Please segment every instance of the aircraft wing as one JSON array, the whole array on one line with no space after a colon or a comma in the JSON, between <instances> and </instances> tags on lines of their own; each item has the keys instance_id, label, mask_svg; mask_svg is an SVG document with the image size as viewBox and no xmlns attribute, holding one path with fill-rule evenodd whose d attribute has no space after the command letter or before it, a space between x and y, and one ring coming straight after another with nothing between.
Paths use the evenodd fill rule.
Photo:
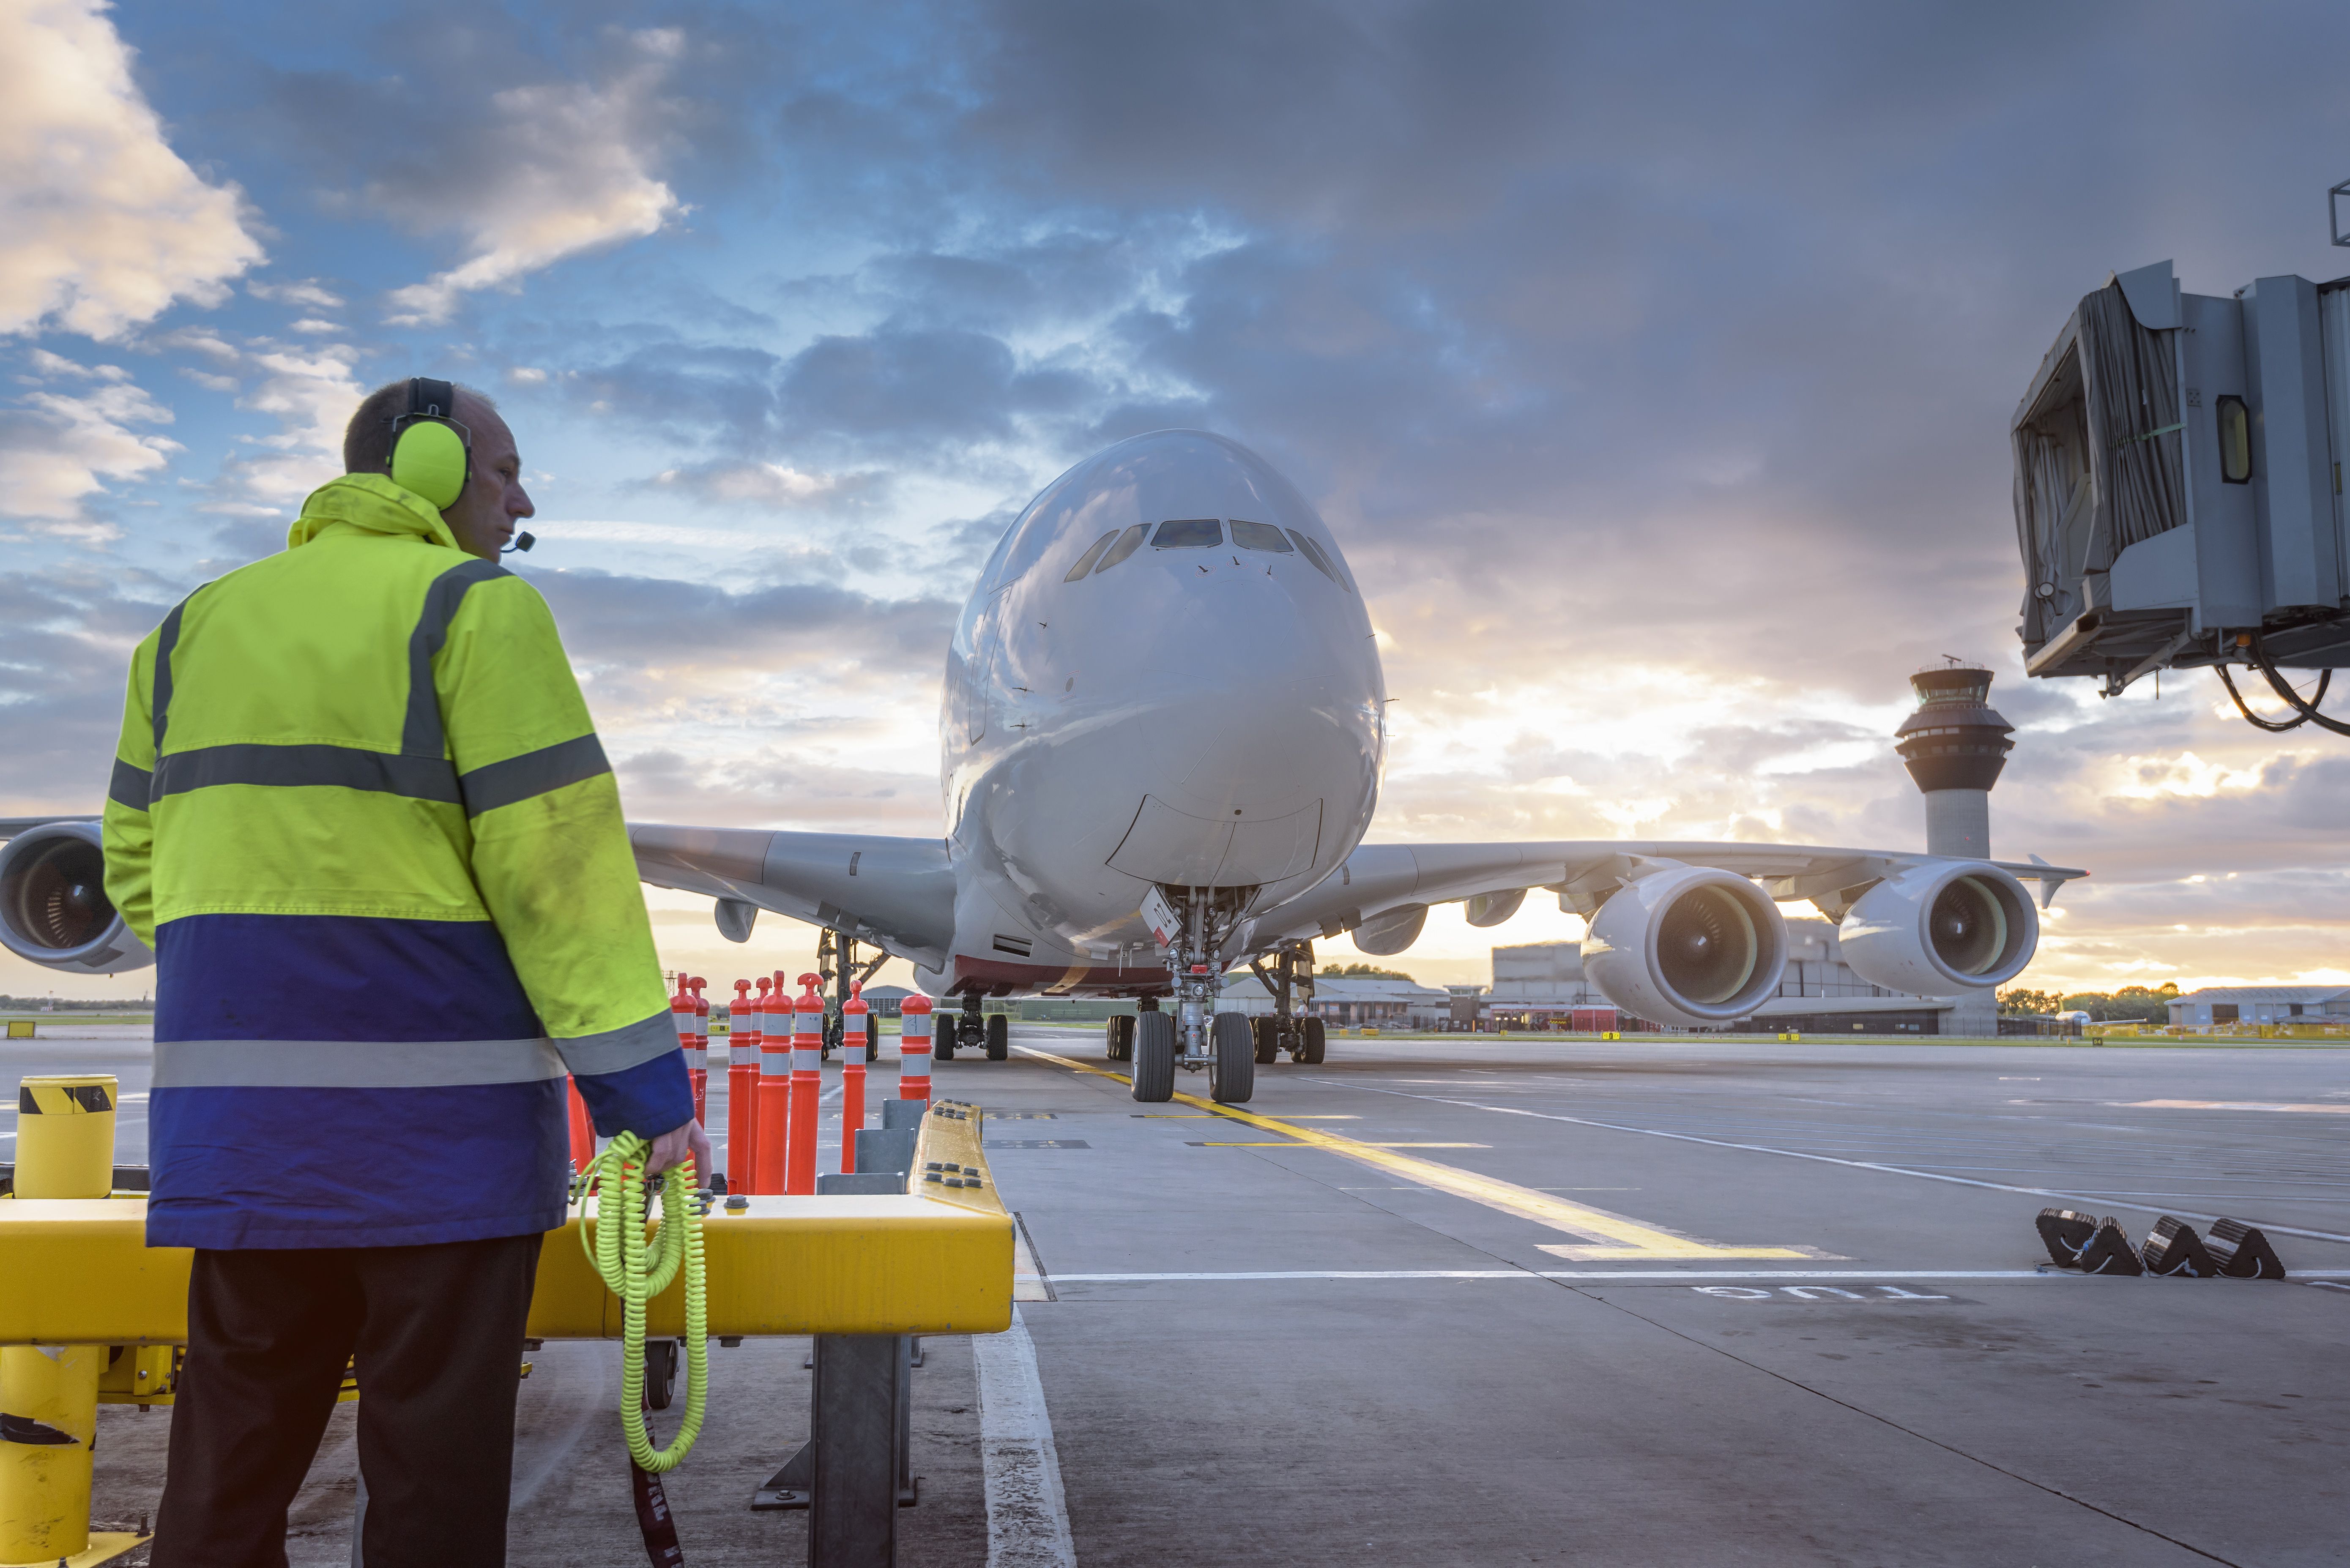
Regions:
<instances>
[{"instance_id":1,"label":"aircraft wing","mask_svg":"<svg viewBox=\"0 0 2350 1568\"><path fill-rule=\"evenodd\" d=\"M39 826L60 822L96 822L101 820L98 815L60 814L42 816L10 818L0 818L0 842L13 838Z\"/></svg>"},{"instance_id":2,"label":"aircraft wing","mask_svg":"<svg viewBox=\"0 0 2350 1568\"><path fill-rule=\"evenodd\" d=\"M834 929L934 971L945 965L952 938L955 888L943 843L941 839L630 824L629 832L642 879L651 885L701 894ZM740 935L727 927L730 912L722 904L720 929L739 941L749 935L748 909L739 913Z\"/></svg>"},{"instance_id":3,"label":"aircraft wing","mask_svg":"<svg viewBox=\"0 0 2350 1568\"><path fill-rule=\"evenodd\" d=\"M1564 906L1587 916L1626 882L1671 863L1721 868L1759 880L1775 900L1810 899L1835 920L1869 887L1902 867L1938 858L1925 854L1820 846L1690 841L1533 841L1515 843L1359 846L1336 872L1305 893L1262 913L1240 939L1249 949L1359 930L1370 936L1413 922L1431 904L1471 899L1471 924L1497 924L1513 911L1525 890L1540 887L1560 894ZM2022 881L2038 881L2043 909L2064 882L2088 875L2084 870L2049 866L2036 858L2027 863L1992 862Z\"/></svg>"}]
</instances>

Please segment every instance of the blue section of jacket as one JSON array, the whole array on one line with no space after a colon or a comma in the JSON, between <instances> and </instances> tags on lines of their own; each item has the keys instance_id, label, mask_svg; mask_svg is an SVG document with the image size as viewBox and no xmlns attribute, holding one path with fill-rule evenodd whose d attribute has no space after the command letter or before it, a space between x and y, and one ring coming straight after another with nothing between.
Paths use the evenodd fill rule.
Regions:
<instances>
[{"instance_id":1,"label":"blue section of jacket","mask_svg":"<svg viewBox=\"0 0 2350 1568\"><path fill-rule=\"evenodd\" d=\"M562 1077L526 1082L388 1087L156 1086L150 1101L149 1245L226 1249L417 1245L529 1233L561 1224L570 1157ZM283 1041L292 1060L306 1042L515 1041L539 1038L541 1031L494 925L337 916L224 915L189 917L157 928L157 1042ZM623 1071L576 1078L598 1133L660 1134L691 1117L691 1089L681 1054L671 1052Z\"/></svg>"}]
</instances>

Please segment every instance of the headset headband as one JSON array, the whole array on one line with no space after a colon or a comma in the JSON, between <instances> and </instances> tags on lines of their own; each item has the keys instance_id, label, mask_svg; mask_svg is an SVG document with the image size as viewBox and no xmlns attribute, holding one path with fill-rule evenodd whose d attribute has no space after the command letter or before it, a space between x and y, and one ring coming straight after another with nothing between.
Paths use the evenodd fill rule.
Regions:
<instances>
[{"instance_id":1,"label":"headset headband","mask_svg":"<svg viewBox=\"0 0 2350 1568\"><path fill-rule=\"evenodd\" d=\"M407 417L427 417L453 421L454 409L454 390L452 382L420 377L410 379Z\"/></svg>"}]
</instances>

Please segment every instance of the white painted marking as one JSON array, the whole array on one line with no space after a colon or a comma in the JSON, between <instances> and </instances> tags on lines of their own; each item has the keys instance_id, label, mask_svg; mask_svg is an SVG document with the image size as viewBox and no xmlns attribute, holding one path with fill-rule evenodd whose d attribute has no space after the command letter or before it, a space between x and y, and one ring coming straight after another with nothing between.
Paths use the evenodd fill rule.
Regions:
<instances>
[{"instance_id":1,"label":"white painted marking","mask_svg":"<svg viewBox=\"0 0 2350 1568\"><path fill-rule=\"evenodd\" d=\"M1699 1293L1721 1298L1747 1300L1768 1299L1772 1294L1771 1291L1739 1287L1691 1287Z\"/></svg>"},{"instance_id":2,"label":"white painted marking","mask_svg":"<svg viewBox=\"0 0 2350 1568\"><path fill-rule=\"evenodd\" d=\"M2208 1224L2224 1217L2166 1206L2131 1203L2110 1194L2096 1196L1987 1181L1900 1167L1610 1123L1587 1118L1443 1097L1416 1095L1355 1083L1346 1086L1490 1112L1615 1130L1748 1152L1754 1152L1993 1190L2063 1199L2090 1206L2122 1207ZM2350 1243L2350 1235L2261 1221L2260 1228L2271 1233L2333 1242ZM2141 1134L2144 1129L2118 1127L2112 1129Z\"/></svg>"},{"instance_id":3,"label":"white painted marking","mask_svg":"<svg viewBox=\"0 0 2350 1568\"><path fill-rule=\"evenodd\" d=\"M1815 1300L1823 1293L1856 1301L1866 1300L1856 1292L1840 1287L1831 1286L1791 1286L1780 1287L1783 1293L1807 1301Z\"/></svg>"},{"instance_id":4,"label":"white painted marking","mask_svg":"<svg viewBox=\"0 0 2350 1568\"><path fill-rule=\"evenodd\" d=\"M1036 1366L1033 1343L1015 1304L1010 1329L1003 1334L972 1336L981 1406L981 1430L989 1539L987 1568L1075 1568L1076 1563L1055 1446Z\"/></svg>"},{"instance_id":5,"label":"white painted marking","mask_svg":"<svg viewBox=\"0 0 2350 1568\"><path fill-rule=\"evenodd\" d=\"M1570 1282L1644 1280L2075 1280L2089 1277L2072 1271L2047 1269L1996 1270L1919 1270L1897 1268L1833 1271L1688 1269L1638 1271L1427 1270L1270 1271L1055 1273L1051 1278L1055 1286L1085 1282L1210 1282L1308 1280L1538 1280ZM2291 1277L2315 1282L2328 1277L2350 1281L2350 1270L2294 1270Z\"/></svg>"},{"instance_id":6,"label":"white painted marking","mask_svg":"<svg viewBox=\"0 0 2350 1568\"><path fill-rule=\"evenodd\" d=\"M2316 1114L2350 1115L2350 1105L2332 1105L2300 1103L2223 1102L2170 1099L2156 1099L2139 1102L2107 1102L2121 1108L2165 1108Z\"/></svg>"}]
</instances>

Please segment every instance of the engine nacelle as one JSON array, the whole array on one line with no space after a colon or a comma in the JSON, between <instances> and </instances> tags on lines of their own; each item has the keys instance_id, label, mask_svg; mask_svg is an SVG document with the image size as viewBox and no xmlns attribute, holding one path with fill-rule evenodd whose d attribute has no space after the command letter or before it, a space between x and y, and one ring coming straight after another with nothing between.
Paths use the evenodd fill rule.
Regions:
<instances>
[{"instance_id":1,"label":"engine nacelle","mask_svg":"<svg viewBox=\"0 0 2350 1568\"><path fill-rule=\"evenodd\" d=\"M104 863L99 826L89 822L56 822L34 827L0 845L0 944L16 956L47 968L88 974L111 974L150 966L154 957L120 919L103 889Z\"/></svg>"},{"instance_id":2,"label":"engine nacelle","mask_svg":"<svg viewBox=\"0 0 2350 1568\"><path fill-rule=\"evenodd\" d=\"M1525 888L1513 890L1473 896L1465 901L1464 913L1467 923L1473 927L1487 928L1501 925L1514 916L1523 904L1527 893Z\"/></svg>"},{"instance_id":3,"label":"engine nacelle","mask_svg":"<svg viewBox=\"0 0 2350 1568\"><path fill-rule=\"evenodd\" d=\"M1586 976L1621 1010L1654 1023L1688 1027L1721 1024L1746 1017L1778 989L1786 956L1785 927L1776 906L1755 884L1729 870L1682 866L1641 877L1612 896L1593 918L1582 948Z\"/></svg>"},{"instance_id":4,"label":"engine nacelle","mask_svg":"<svg viewBox=\"0 0 2350 1568\"><path fill-rule=\"evenodd\" d=\"M2013 876L1984 862L1929 861L1909 867L1876 885L1847 910L1840 927L1843 961L1860 977L1876 986L1916 995L1942 995L1998 986L2022 971L2035 952L2040 927L2033 901Z\"/></svg>"},{"instance_id":5,"label":"engine nacelle","mask_svg":"<svg viewBox=\"0 0 2350 1568\"><path fill-rule=\"evenodd\" d=\"M1365 922L1348 933L1358 950L1375 956L1395 956L1407 950L1417 941L1424 927L1429 906L1422 904L1410 904L1390 910Z\"/></svg>"}]
</instances>

